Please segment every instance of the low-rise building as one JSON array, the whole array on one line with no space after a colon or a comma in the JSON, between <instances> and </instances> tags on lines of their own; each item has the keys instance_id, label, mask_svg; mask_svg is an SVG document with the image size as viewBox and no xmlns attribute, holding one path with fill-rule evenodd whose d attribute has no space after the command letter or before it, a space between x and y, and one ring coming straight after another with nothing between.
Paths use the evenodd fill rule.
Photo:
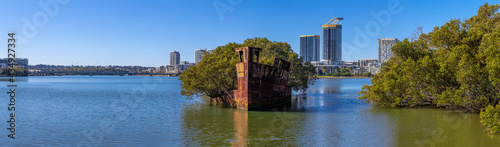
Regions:
<instances>
[{"instance_id":1,"label":"low-rise building","mask_svg":"<svg viewBox=\"0 0 500 147\"><path fill-rule=\"evenodd\" d=\"M358 59L359 66L364 67L369 67L367 66L371 63L375 63L379 61L376 59L360 59L359 61Z\"/></svg>"},{"instance_id":2,"label":"low-rise building","mask_svg":"<svg viewBox=\"0 0 500 147\"><path fill-rule=\"evenodd\" d=\"M176 65L169 65L161 66L157 68L158 72L167 73L172 73L179 74L183 72L189 68L190 66L194 66L196 64L194 63L190 63L187 61L180 61L180 64Z\"/></svg>"},{"instance_id":3,"label":"low-rise building","mask_svg":"<svg viewBox=\"0 0 500 147\"><path fill-rule=\"evenodd\" d=\"M373 63L370 63L367 67L367 72L370 72L372 74L376 74L380 73L381 67L382 69L382 64L377 62Z\"/></svg>"},{"instance_id":4,"label":"low-rise building","mask_svg":"<svg viewBox=\"0 0 500 147\"><path fill-rule=\"evenodd\" d=\"M334 71L340 71L341 68L350 69L352 69L356 67L355 65L348 65L344 64L338 65L334 65L328 64L332 62L323 60L322 62L311 62L311 63L315 68L318 76L319 75L323 75L332 74L336 72ZM352 73L352 70L350 70L350 73ZM342 63L344 63L343 60ZM326 62L323 62L324 61Z\"/></svg>"},{"instance_id":5,"label":"low-rise building","mask_svg":"<svg viewBox=\"0 0 500 147\"><path fill-rule=\"evenodd\" d=\"M178 64L183 65L188 65L189 63L189 61L180 61L180 63Z\"/></svg>"},{"instance_id":6,"label":"low-rise building","mask_svg":"<svg viewBox=\"0 0 500 147\"><path fill-rule=\"evenodd\" d=\"M363 67L357 66L359 67L354 67L352 70L352 74L362 74L366 73L366 69Z\"/></svg>"},{"instance_id":7,"label":"low-rise building","mask_svg":"<svg viewBox=\"0 0 500 147\"><path fill-rule=\"evenodd\" d=\"M15 58L15 63L17 66L25 68L28 67L28 59L26 58ZM4 58L0 59L0 64L1 68L7 67L11 67L9 66L9 62L8 59L10 58Z\"/></svg>"},{"instance_id":8,"label":"low-rise building","mask_svg":"<svg viewBox=\"0 0 500 147\"><path fill-rule=\"evenodd\" d=\"M345 65L355 66L359 66L359 62L357 61L347 61L349 62L345 62Z\"/></svg>"}]
</instances>

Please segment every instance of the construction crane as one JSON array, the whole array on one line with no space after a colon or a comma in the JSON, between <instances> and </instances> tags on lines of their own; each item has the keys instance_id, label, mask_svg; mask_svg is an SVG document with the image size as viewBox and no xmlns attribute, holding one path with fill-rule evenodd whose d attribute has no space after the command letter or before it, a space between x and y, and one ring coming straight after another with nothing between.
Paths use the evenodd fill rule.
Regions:
<instances>
[{"instance_id":1,"label":"construction crane","mask_svg":"<svg viewBox=\"0 0 500 147\"><path fill-rule=\"evenodd\" d=\"M322 26L325 27L336 27L337 25L341 25L341 20L343 20L343 18L339 17L335 18L333 18L324 25ZM338 23L338 24L335 23L339 22ZM329 23L332 22L331 24Z\"/></svg>"}]
</instances>

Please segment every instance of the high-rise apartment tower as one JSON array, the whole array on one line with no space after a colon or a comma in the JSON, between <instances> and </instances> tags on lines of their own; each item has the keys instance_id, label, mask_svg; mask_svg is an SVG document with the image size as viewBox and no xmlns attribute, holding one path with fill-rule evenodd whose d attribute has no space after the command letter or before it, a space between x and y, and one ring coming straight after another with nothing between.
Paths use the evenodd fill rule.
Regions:
<instances>
[{"instance_id":1,"label":"high-rise apartment tower","mask_svg":"<svg viewBox=\"0 0 500 147\"><path fill-rule=\"evenodd\" d=\"M318 35L304 35L300 36L300 56L303 57L303 58L305 62L310 61L320 61L320 36Z\"/></svg>"},{"instance_id":2,"label":"high-rise apartment tower","mask_svg":"<svg viewBox=\"0 0 500 147\"><path fill-rule=\"evenodd\" d=\"M195 64L196 64L202 60L203 54L207 51L202 49L198 49L196 50L195 51Z\"/></svg>"},{"instance_id":3,"label":"high-rise apartment tower","mask_svg":"<svg viewBox=\"0 0 500 147\"><path fill-rule=\"evenodd\" d=\"M170 65L179 65L180 61L180 53L176 51L172 51L171 53L170 51Z\"/></svg>"},{"instance_id":4,"label":"high-rise apartment tower","mask_svg":"<svg viewBox=\"0 0 500 147\"><path fill-rule=\"evenodd\" d=\"M378 39L378 59L379 63L381 63L385 62L389 60L389 58L393 56L393 53L391 49L398 41L397 38L381 38L383 39Z\"/></svg>"},{"instance_id":5,"label":"high-rise apartment tower","mask_svg":"<svg viewBox=\"0 0 500 147\"><path fill-rule=\"evenodd\" d=\"M340 63L342 60L342 26L341 22L344 18L332 18L327 24L323 25L322 24L323 36L323 60L327 60L331 63Z\"/></svg>"}]
</instances>

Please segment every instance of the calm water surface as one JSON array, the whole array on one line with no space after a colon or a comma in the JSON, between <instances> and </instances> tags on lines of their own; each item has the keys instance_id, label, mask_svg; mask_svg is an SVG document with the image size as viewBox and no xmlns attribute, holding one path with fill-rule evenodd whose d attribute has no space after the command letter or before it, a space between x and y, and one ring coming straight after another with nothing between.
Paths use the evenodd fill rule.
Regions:
<instances>
[{"instance_id":1,"label":"calm water surface","mask_svg":"<svg viewBox=\"0 0 500 147\"><path fill-rule=\"evenodd\" d=\"M176 146L194 146L207 145L240 146L247 144L254 146L272 145L277 146L487 146L500 146L500 137L486 133L480 123L478 115L429 108L395 109L376 107L360 101L356 98L363 84L371 84L370 79L320 79L308 90L306 95L295 96L290 104L265 111L247 111L211 106L206 98L187 98L180 95L180 82L173 77L109 76L56 76L52 77L25 77L23 82L18 82L16 105L16 140L7 137L8 130L1 131L0 146ZM3 97L1 102L4 107L8 106L7 82L3 81L0 87ZM3 122L9 119L7 108L0 112L0 117ZM2 128L8 128L8 123L0 123Z\"/></svg>"}]
</instances>

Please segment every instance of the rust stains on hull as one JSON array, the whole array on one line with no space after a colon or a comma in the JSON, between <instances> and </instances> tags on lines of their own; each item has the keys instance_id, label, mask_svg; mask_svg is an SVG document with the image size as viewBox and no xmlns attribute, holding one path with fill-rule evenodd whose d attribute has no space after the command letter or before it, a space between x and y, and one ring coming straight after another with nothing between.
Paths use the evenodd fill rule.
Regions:
<instances>
[{"instance_id":1,"label":"rust stains on hull","mask_svg":"<svg viewBox=\"0 0 500 147\"><path fill-rule=\"evenodd\" d=\"M232 96L233 100L229 100L232 104L229 105L242 109L255 110L289 101L291 98L291 88L287 85L290 63L285 60L278 58L274 58L274 64L271 66L258 63L259 57L259 53L263 49L251 47L235 48L235 51L239 53L240 63L236 64L238 84L238 89L228 93L226 96Z\"/></svg>"}]
</instances>

